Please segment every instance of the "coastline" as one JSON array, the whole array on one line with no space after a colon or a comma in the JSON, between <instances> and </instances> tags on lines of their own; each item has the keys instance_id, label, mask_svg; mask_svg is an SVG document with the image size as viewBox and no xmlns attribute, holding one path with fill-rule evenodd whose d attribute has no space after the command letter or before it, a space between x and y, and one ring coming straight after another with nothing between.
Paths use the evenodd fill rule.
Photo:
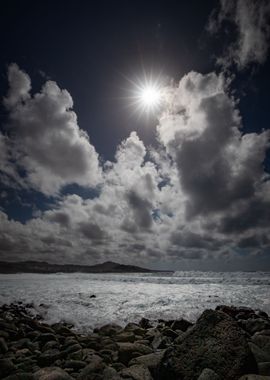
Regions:
<instances>
[{"instance_id":1,"label":"coastline","mask_svg":"<svg viewBox=\"0 0 270 380\"><path fill-rule=\"evenodd\" d=\"M266 312L243 307L219 306L214 310L205 310L194 324L184 319L150 321L143 317L139 323L129 323L124 327L114 324L109 324L83 334L74 330L72 325L64 322L48 325L39 315L31 316L31 305L18 304L2 305L0 309L0 378L8 380L69 380L73 379L106 380L119 380L123 379L140 380L219 380L270 379L270 319Z\"/></svg>"}]
</instances>

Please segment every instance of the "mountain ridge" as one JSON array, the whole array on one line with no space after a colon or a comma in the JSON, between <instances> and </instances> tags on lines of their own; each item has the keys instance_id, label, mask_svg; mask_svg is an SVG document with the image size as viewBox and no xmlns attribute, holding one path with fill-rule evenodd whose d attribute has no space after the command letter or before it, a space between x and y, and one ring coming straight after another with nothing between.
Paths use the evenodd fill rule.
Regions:
<instances>
[{"instance_id":1,"label":"mountain ridge","mask_svg":"<svg viewBox=\"0 0 270 380\"><path fill-rule=\"evenodd\" d=\"M54 264L48 263L44 261L33 261L32 260L28 261L10 262L4 261L0 261L0 273L4 274L21 273L41 273L45 274L62 272L63 273L73 273L77 272L84 273L146 273L171 272L173 271L158 270L154 270L133 265L120 264L112 261L107 261L99 264L91 265L65 264Z\"/></svg>"}]
</instances>

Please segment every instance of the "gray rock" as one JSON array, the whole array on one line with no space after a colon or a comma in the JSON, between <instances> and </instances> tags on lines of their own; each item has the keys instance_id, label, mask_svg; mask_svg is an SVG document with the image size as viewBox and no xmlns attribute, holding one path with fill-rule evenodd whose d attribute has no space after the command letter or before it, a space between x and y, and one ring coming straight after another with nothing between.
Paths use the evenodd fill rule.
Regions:
<instances>
[{"instance_id":1,"label":"gray rock","mask_svg":"<svg viewBox=\"0 0 270 380\"><path fill-rule=\"evenodd\" d=\"M178 379L185 380L193 380L199 377L204 368L215 368L215 370L222 380L237 380L242 375L249 372L252 373L257 373L257 365L245 338L245 334L233 319L225 313L211 310L206 310L201 316L193 327L185 333L185 339L178 345L172 346L166 351L160 367L160 379L165 380L166 379L174 380Z\"/></svg>"},{"instance_id":2,"label":"gray rock","mask_svg":"<svg viewBox=\"0 0 270 380\"><path fill-rule=\"evenodd\" d=\"M270 356L270 336L259 334L255 334L252 338L252 342L262 349L264 351Z\"/></svg>"},{"instance_id":3,"label":"gray rock","mask_svg":"<svg viewBox=\"0 0 270 380\"><path fill-rule=\"evenodd\" d=\"M122 379L116 370L112 367L106 367L103 372L102 377L103 380L120 380Z\"/></svg>"},{"instance_id":4,"label":"gray rock","mask_svg":"<svg viewBox=\"0 0 270 380\"><path fill-rule=\"evenodd\" d=\"M150 372L147 367L146 367L143 365L133 365L133 366L123 369L120 373L121 377L125 379L126 378L134 380L153 380L153 379Z\"/></svg>"},{"instance_id":5,"label":"gray rock","mask_svg":"<svg viewBox=\"0 0 270 380\"><path fill-rule=\"evenodd\" d=\"M255 319L239 320L238 322L242 328L252 335L257 332L268 329L270 329L270 321L266 320L262 318L259 318Z\"/></svg>"},{"instance_id":6,"label":"gray rock","mask_svg":"<svg viewBox=\"0 0 270 380\"><path fill-rule=\"evenodd\" d=\"M99 335L112 336L116 334L121 332L123 330L122 327L116 324L109 324L102 326L98 331Z\"/></svg>"},{"instance_id":7,"label":"gray rock","mask_svg":"<svg viewBox=\"0 0 270 380\"><path fill-rule=\"evenodd\" d=\"M260 362L265 362L270 361L270 355L262 349L252 342L248 342L249 346L258 364Z\"/></svg>"},{"instance_id":8,"label":"gray rock","mask_svg":"<svg viewBox=\"0 0 270 380\"><path fill-rule=\"evenodd\" d=\"M134 365L143 365L147 367L151 373L154 378L156 378L158 374L159 367L164 354L165 350L161 350L161 351L141 356L138 357L133 359L129 362L129 366Z\"/></svg>"},{"instance_id":9,"label":"gray rock","mask_svg":"<svg viewBox=\"0 0 270 380\"><path fill-rule=\"evenodd\" d=\"M220 380L220 376L215 372L211 369L207 368L205 368L202 372L198 379L199 380Z\"/></svg>"},{"instance_id":10,"label":"gray rock","mask_svg":"<svg viewBox=\"0 0 270 380\"><path fill-rule=\"evenodd\" d=\"M2 337L0 337L0 353L4 354L5 353L8 351L8 347L4 338Z\"/></svg>"},{"instance_id":11,"label":"gray rock","mask_svg":"<svg viewBox=\"0 0 270 380\"><path fill-rule=\"evenodd\" d=\"M72 377L65 371L58 367L45 367L34 373L34 380L72 380Z\"/></svg>"},{"instance_id":12,"label":"gray rock","mask_svg":"<svg viewBox=\"0 0 270 380\"><path fill-rule=\"evenodd\" d=\"M117 343L117 345L119 353L119 361L125 364L127 364L134 356L132 355L136 352L142 355L152 353L153 351L151 348L145 345L137 343Z\"/></svg>"},{"instance_id":13,"label":"gray rock","mask_svg":"<svg viewBox=\"0 0 270 380\"><path fill-rule=\"evenodd\" d=\"M270 376L270 362L260 362L262 363L258 363L258 372L260 375L269 376Z\"/></svg>"},{"instance_id":14,"label":"gray rock","mask_svg":"<svg viewBox=\"0 0 270 380\"><path fill-rule=\"evenodd\" d=\"M95 378L95 374L103 371L105 366L105 365L102 359L97 355L93 355L91 359L91 361L81 372L78 378L78 379L83 380L91 380Z\"/></svg>"},{"instance_id":15,"label":"gray rock","mask_svg":"<svg viewBox=\"0 0 270 380\"><path fill-rule=\"evenodd\" d=\"M117 342L129 342L133 343L135 341L135 337L134 333L130 332L123 332L121 333L114 336L116 337L114 337Z\"/></svg>"}]
</instances>

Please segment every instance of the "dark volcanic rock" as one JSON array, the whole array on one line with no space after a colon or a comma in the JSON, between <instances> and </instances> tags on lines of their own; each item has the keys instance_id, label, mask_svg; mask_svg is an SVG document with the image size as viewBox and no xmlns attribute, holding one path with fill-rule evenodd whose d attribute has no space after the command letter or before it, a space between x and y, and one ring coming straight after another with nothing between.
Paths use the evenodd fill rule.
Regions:
<instances>
[{"instance_id":1,"label":"dark volcanic rock","mask_svg":"<svg viewBox=\"0 0 270 380\"><path fill-rule=\"evenodd\" d=\"M66 372L60 368L56 367L49 367L41 369L40 370L34 373L34 380L72 380L72 377Z\"/></svg>"},{"instance_id":2,"label":"dark volcanic rock","mask_svg":"<svg viewBox=\"0 0 270 380\"><path fill-rule=\"evenodd\" d=\"M168 349L165 354L160 367L160 378L163 380L192 380L197 379L205 368L214 369L222 380L237 380L242 375L248 373L257 373L257 365L248 345L243 332L232 318L222 312L210 310L206 310L198 320L194 327L187 332L183 340L177 345Z\"/></svg>"}]
</instances>

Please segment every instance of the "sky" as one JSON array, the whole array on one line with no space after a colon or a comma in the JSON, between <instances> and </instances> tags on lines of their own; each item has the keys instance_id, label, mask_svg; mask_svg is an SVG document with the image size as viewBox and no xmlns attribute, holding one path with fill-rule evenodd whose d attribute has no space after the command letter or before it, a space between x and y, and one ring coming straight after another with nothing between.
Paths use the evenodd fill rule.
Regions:
<instances>
[{"instance_id":1,"label":"sky","mask_svg":"<svg viewBox=\"0 0 270 380\"><path fill-rule=\"evenodd\" d=\"M109 261L145 266L155 269L192 270L270 270L270 137L269 80L270 4L268 0L146 1L34 1L2 0L0 7L0 98L0 261L36 260L60 264L71 263L88 265ZM157 86L160 96L157 106L147 107L141 100L141 91L146 85Z\"/></svg>"}]
</instances>

